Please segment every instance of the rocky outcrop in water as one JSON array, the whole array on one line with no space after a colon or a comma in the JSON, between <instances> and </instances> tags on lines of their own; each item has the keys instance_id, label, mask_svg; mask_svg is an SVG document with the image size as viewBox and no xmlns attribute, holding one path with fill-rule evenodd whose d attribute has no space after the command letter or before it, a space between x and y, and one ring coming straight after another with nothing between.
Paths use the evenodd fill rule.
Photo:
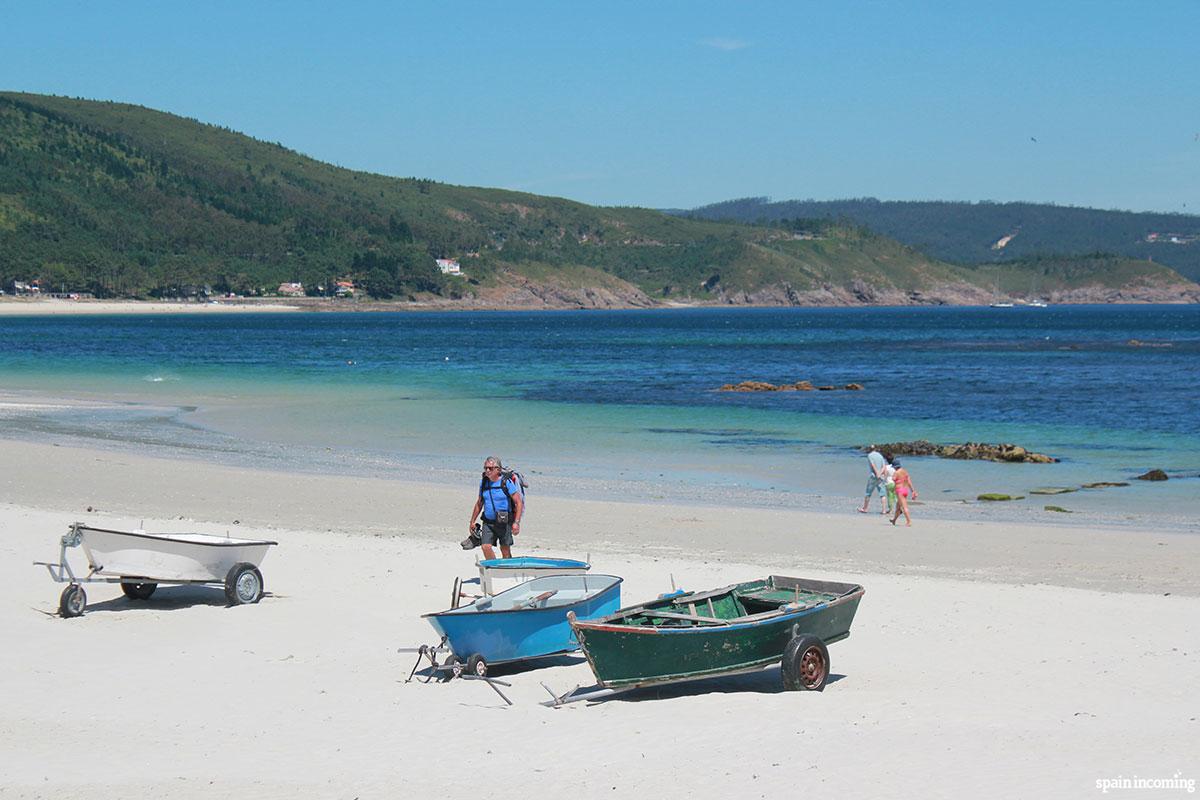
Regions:
<instances>
[{"instance_id":1,"label":"rocky outcrop in water","mask_svg":"<svg viewBox=\"0 0 1200 800\"><path fill-rule=\"evenodd\" d=\"M729 392L771 392L794 391L831 391L840 389L851 391L861 391L865 388L860 383L851 383L840 387L831 385L815 386L807 380L798 381L792 384L775 385L767 382L746 380L736 384L726 384L719 387L716 391Z\"/></svg>"},{"instance_id":2,"label":"rocky outcrop in water","mask_svg":"<svg viewBox=\"0 0 1200 800\"><path fill-rule=\"evenodd\" d=\"M1151 469L1145 473L1136 477L1137 480L1150 481L1164 481L1168 480L1168 476L1165 471L1158 469Z\"/></svg>"},{"instance_id":3,"label":"rocky outcrop in water","mask_svg":"<svg viewBox=\"0 0 1200 800\"><path fill-rule=\"evenodd\" d=\"M1023 447L1008 443L992 444L970 442L962 444L938 445L924 440L873 445L881 452L893 455L935 456L941 458L967 460L985 460L999 462L1022 463L1054 463L1059 460L1050 456L1029 451ZM861 448L864 452L872 448L869 446Z\"/></svg>"}]
</instances>

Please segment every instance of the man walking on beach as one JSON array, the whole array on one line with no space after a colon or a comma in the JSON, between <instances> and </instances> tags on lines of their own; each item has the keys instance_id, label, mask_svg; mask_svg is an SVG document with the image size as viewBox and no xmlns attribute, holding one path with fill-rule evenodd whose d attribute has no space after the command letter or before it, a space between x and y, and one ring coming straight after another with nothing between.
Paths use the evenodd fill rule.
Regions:
<instances>
[{"instance_id":1,"label":"man walking on beach","mask_svg":"<svg viewBox=\"0 0 1200 800\"><path fill-rule=\"evenodd\" d=\"M875 446L871 445L870 450L867 456L870 470L866 486L865 496L862 506L858 509L859 513L867 513L870 499L873 493L878 490L880 494L882 512L886 514L886 495L883 482L884 478L883 474L886 461L883 455L877 450Z\"/></svg>"},{"instance_id":2,"label":"man walking on beach","mask_svg":"<svg viewBox=\"0 0 1200 800\"><path fill-rule=\"evenodd\" d=\"M512 558L513 535L519 535L520 523L524 508L524 503L519 479L512 473L504 474L500 459L493 456L485 460L478 496L468 523L468 530L473 533L476 519L482 513L482 550L486 559L495 558L493 544L498 542L503 558Z\"/></svg>"}]
</instances>

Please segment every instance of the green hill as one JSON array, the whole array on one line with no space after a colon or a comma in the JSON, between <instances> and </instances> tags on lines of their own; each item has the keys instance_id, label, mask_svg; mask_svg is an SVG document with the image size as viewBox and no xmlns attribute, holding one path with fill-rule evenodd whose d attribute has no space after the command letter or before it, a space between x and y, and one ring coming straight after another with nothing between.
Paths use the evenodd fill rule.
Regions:
<instances>
[{"instance_id":1,"label":"green hill","mask_svg":"<svg viewBox=\"0 0 1200 800\"><path fill-rule=\"evenodd\" d=\"M686 211L671 212L694 218L754 223L796 218L837 219L851 221L916 248L934 258L960 264L974 264L1105 253L1164 264L1193 280L1200 280L1200 216L1183 214L1141 213L1029 203L910 201L881 201L871 198L824 201L808 200L771 201L762 197L738 199Z\"/></svg>"},{"instance_id":2,"label":"green hill","mask_svg":"<svg viewBox=\"0 0 1200 800\"><path fill-rule=\"evenodd\" d=\"M991 295L989 275L941 263L895 241L852 224L824 222L756 226L677 217L647 209L593 207L571 201L503 190L453 186L418 178L394 178L339 168L227 129L132 105L0 92L0 284L39 279L46 288L115 297L176 296L206 286L219 293L270 294L283 282L299 281L310 291L348 277L377 298L399 297L491 305L644 305L664 301L779 304L977 302ZM442 275L433 260L442 257L460 260L466 278Z\"/></svg>"}]
</instances>

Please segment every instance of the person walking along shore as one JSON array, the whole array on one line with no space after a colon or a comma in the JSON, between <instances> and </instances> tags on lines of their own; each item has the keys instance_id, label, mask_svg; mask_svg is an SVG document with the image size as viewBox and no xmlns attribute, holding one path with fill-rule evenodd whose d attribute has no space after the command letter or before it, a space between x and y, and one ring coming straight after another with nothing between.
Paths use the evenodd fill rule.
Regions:
<instances>
[{"instance_id":1,"label":"person walking along shore","mask_svg":"<svg viewBox=\"0 0 1200 800\"><path fill-rule=\"evenodd\" d=\"M890 520L894 526L902 512L906 520L906 526L911 527L911 519L909 511L909 500L918 497L908 472L901 464L900 460L896 459L892 464L896 471L893 478L895 483L897 498L896 510Z\"/></svg>"},{"instance_id":2,"label":"person walking along shore","mask_svg":"<svg viewBox=\"0 0 1200 800\"><path fill-rule=\"evenodd\" d=\"M883 482L883 471L887 462L883 455L872 445L867 456L869 469L863 505L858 509L859 513L867 513L871 496L875 491L879 491L881 502L881 511L886 514L886 497Z\"/></svg>"},{"instance_id":3,"label":"person walking along shore","mask_svg":"<svg viewBox=\"0 0 1200 800\"><path fill-rule=\"evenodd\" d=\"M481 544L484 556L488 559L495 558L493 544L498 544L503 558L512 558L511 550L514 535L520 534L520 524L524 508L523 494L519 479L511 472L505 474L500 459L489 456L485 461L477 498L468 523L468 530L473 534L475 522L482 512Z\"/></svg>"}]
</instances>

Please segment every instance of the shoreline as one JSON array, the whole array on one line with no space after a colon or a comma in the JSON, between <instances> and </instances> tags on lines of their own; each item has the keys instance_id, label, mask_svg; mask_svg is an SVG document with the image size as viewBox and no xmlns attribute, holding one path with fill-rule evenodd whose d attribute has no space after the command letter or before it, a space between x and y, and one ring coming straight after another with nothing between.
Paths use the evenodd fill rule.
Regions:
<instances>
[{"instance_id":1,"label":"shoreline","mask_svg":"<svg viewBox=\"0 0 1200 800\"><path fill-rule=\"evenodd\" d=\"M625 304L590 306L578 303L516 304L443 300L392 301L388 300L332 301L328 298L309 298L290 300L285 298L239 299L201 302L147 300L105 300L42 298L32 299L0 296L0 317L98 315L258 313L333 313L430 312L639 311L705 309L771 309L794 308L820 309L899 308L989 308L982 304L917 303L898 305L861 303L809 304L767 304L751 303L731 305L720 301L698 302L662 301L653 305ZM1196 305L1195 300L1155 297L1147 300L1125 299L1118 302L1057 302L1049 306L1126 305ZM1013 310L1033 307L1018 303Z\"/></svg>"},{"instance_id":2,"label":"shoreline","mask_svg":"<svg viewBox=\"0 0 1200 800\"><path fill-rule=\"evenodd\" d=\"M1200 537L1196 530L983 519L944 519L916 516L913 528L888 525L878 512L856 514L854 497L814 497L824 509L681 502L680 498L592 500L540 490L530 507L529 543L553 549L581 540L590 551L700 557L704 560L735 558L769 566L775 558L803 553L804 563L823 570L857 569L902 575L1147 593L1200 594L1200 581L1186 565L1200 562ZM123 517L132 524L143 518L178 519L213 525L316 530L422 541L456 548L472 501L472 472L456 483L451 469L385 478L235 466L184 458L141 455L133 452L0 440L0 454L9 466L0 497L11 505L49 510L86 520L97 514ZM388 498L421 497L415 507Z\"/></svg>"},{"instance_id":3,"label":"shoreline","mask_svg":"<svg viewBox=\"0 0 1200 800\"><path fill-rule=\"evenodd\" d=\"M256 424L229 425L246 411L212 398L185 405L168 394L152 400L139 391L127 395L14 389L0 392L0 445L60 448L107 454L107 458L146 457L168 462L339 479L391 480L395 475L416 476L418 482L445 487L463 485L475 479L476 448L452 439L422 440L391 447L329 439L271 438ZM506 439L498 445L533 484L534 497L553 496L565 501L605 497L636 504L664 503L698 508L824 514L850 512L861 503L862 455L856 447L815 443L756 461L741 461L736 453L674 453L668 458L639 451L595 450L584 463L575 453L579 443L537 447ZM1199 482L1193 471L1165 464L1175 477L1166 482L1134 481L1131 474L1084 471L1067 464L1036 465L912 457L924 495L913 507L918 523L1028 525L1080 530L1134 531L1146 529L1200 535L1200 523L1180 508ZM1080 487L1084 478L1125 482L1097 490ZM1012 494L1010 502L981 502L976 496L982 492ZM583 489L576 476L583 469L599 470ZM274 396L267 401L255 401L246 408L281 408ZM1064 486L1067 494L1038 494L1040 486ZM874 497L870 517L879 517Z\"/></svg>"}]
</instances>

